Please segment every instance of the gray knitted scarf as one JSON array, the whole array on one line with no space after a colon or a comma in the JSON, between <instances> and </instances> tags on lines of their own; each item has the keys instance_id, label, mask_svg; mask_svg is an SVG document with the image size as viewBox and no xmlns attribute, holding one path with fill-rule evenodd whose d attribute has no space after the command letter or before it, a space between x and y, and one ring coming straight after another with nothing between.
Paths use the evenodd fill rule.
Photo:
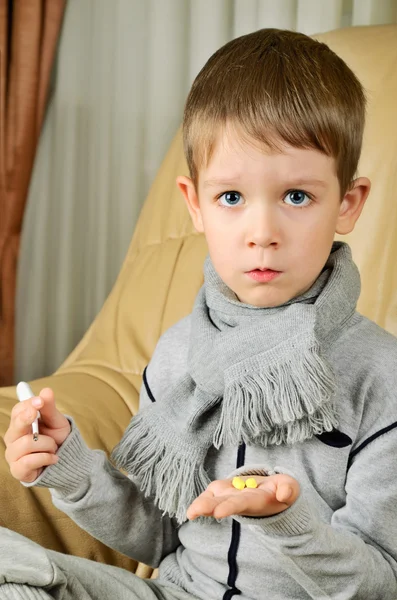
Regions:
<instances>
[{"instance_id":1,"label":"gray knitted scarf","mask_svg":"<svg viewBox=\"0 0 397 600\"><path fill-rule=\"evenodd\" d=\"M182 523L186 518L186 511L191 502L206 488L210 481L204 467L209 447L236 446L243 442L256 445L294 444L335 428L338 422L333 400L335 381L333 372L324 355L324 349L355 311L360 289L360 278L347 244L335 242L328 260L316 283L303 295L275 308L259 308L241 303L218 276L209 258L204 263L205 284L199 292L192 312L187 372L155 403L133 417L121 441L111 454L116 466L125 469L146 495L153 497L159 508Z\"/></svg>"}]
</instances>

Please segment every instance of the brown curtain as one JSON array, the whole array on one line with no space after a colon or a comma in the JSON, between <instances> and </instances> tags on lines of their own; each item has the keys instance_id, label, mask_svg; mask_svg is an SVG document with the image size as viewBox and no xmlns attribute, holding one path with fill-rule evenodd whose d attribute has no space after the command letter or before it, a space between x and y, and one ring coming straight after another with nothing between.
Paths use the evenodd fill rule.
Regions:
<instances>
[{"instance_id":1,"label":"brown curtain","mask_svg":"<svg viewBox=\"0 0 397 600\"><path fill-rule=\"evenodd\" d=\"M62 21L66 0L0 0L0 386L13 384L16 274L22 223L34 158L45 109L51 71Z\"/></svg>"}]
</instances>

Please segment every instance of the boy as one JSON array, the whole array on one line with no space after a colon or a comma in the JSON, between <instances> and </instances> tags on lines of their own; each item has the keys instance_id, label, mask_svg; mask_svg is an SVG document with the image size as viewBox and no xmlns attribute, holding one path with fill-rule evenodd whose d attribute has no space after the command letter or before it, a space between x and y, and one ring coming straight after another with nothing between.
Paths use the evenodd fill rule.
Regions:
<instances>
[{"instance_id":1,"label":"boy","mask_svg":"<svg viewBox=\"0 0 397 600\"><path fill-rule=\"evenodd\" d=\"M184 143L191 176L176 179L196 228L205 233L210 255L205 264L205 283L196 300L193 312L163 335L144 374L140 408L113 454L113 461L128 472L129 478L116 469L102 452L87 449L74 423L56 410L52 390L42 390L39 398L16 405L5 440L11 473L26 485L50 486L54 504L100 540L134 558L161 568L158 581L143 581L122 570L43 549L8 530L1 530L2 566L1 598L114 599L229 599L237 595L246 600L349 599L397 599L397 521L393 502L397 493L395 372L397 340L355 311L361 283L347 244L333 243L334 235L350 233L359 217L371 185L365 177L354 178L361 149L365 104L363 89L350 69L329 48L299 33L264 29L231 41L212 56L194 82L185 107ZM33 443L30 428L38 407L41 412L41 436ZM251 478L255 487L235 488L235 475L242 486Z\"/></svg>"}]
</instances>

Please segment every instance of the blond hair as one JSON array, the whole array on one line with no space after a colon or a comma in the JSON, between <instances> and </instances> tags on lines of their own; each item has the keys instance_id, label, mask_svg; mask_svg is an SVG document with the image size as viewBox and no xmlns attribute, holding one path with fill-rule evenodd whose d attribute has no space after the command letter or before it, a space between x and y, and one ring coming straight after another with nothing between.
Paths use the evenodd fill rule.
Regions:
<instances>
[{"instance_id":1,"label":"blond hair","mask_svg":"<svg viewBox=\"0 0 397 600\"><path fill-rule=\"evenodd\" d=\"M197 189L200 168L208 166L218 134L231 125L237 129L247 141L257 142L271 149L280 150L280 140L298 148L316 149L335 159L336 172L340 185L341 197L349 188L355 175L361 151L366 101L363 87L346 63L327 46L301 33L274 29L262 29L228 42L211 56L194 81L185 105L183 127L184 149L191 177Z\"/></svg>"}]
</instances>

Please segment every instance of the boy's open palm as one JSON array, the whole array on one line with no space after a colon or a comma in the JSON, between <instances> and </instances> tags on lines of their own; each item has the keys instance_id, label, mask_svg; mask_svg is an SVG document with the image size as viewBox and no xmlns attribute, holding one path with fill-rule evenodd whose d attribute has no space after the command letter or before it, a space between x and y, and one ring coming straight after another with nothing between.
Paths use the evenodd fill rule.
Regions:
<instances>
[{"instance_id":1,"label":"boy's open palm","mask_svg":"<svg viewBox=\"0 0 397 600\"><path fill-rule=\"evenodd\" d=\"M45 466L54 464L59 460L55 453L70 433L70 424L67 418L56 408L53 390L45 387L40 393L39 397L35 397L17 404L12 409L10 425L4 437L6 448L5 457L10 467L11 474L20 481L29 483L35 480L40 474ZM36 417L38 409L40 411L39 428L39 436L37 441L33 441L32 424ZM38 398L42 401L39 406L33 406L32 402Z\"/></svg>"},{"instance_id":2,"label":"boy's open palm","mask_svg":"<svg viewBox=\"0 0 397 600\"><path fill-rule=\"evenodd\" d=\"M256 489L246 488L239 490L233 487L231 479L213 481L207 488L189 507L187 513L188 519L192 520L200 516L212 516L218 519L234 515L261 517L271 516L280 513L293 504L298 497L300 490L299 483L289 475L278 474L269 476L255 476L258 485ZM254 476L241 476L241 479L245 480Z\"/></svg>"}]
</instances>

